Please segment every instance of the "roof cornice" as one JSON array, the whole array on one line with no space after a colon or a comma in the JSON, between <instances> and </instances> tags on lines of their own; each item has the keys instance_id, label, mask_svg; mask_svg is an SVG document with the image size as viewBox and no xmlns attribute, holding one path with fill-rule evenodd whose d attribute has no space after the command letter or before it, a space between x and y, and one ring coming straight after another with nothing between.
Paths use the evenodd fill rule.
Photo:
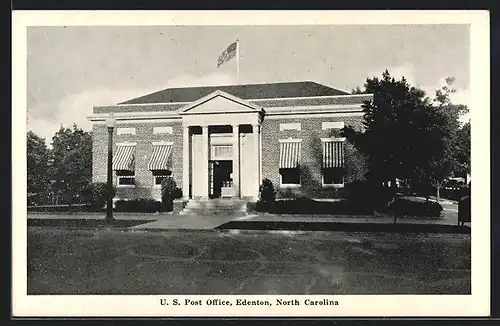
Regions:
<instances>
[{"instance_id":1,"label":"roof cornice","mask_svg":"<svg viewBox=\"0 0 500 326\"><path fill-rule=\"evenodd\" d=\"M322 99L334 99L354 97L373 97L373 93L368 93L364 94L349 94L343 95L321 96L299 97L292 97L270 98L244 99L238 99L249 103L258 102L269 101L292 100ZM94 107L128 107L143 106L166 105L164 106L173 105L188 105L196 102L217 92L216 91L196 101L192 102L166 102L144 103L122 104L102 105L98 105ZM236 97L230 94L225 92L219 91L220 92L236 98Z\"/></svg>"}]
</instances>

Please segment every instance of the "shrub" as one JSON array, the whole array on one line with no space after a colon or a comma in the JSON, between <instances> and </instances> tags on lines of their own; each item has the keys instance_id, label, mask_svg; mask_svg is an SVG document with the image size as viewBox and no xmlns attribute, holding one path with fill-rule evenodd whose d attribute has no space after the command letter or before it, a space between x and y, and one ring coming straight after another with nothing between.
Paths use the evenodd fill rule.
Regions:
<instances>
[{"instance_id":1,"label":"shrub","mask_svg":"<svg viewBox=\"0 0 500 326\"><path fill-rule=\"evenodd\" d=\"M382 212L387 209L387 204L395 197L395 189L376 185L368 181L361 181L357 180L347 184L343 190L342 198L346 201L346 205L350 206L357 210L360 210L367 213L371 213L375 210Z\"/></svg>"},{"instance_id":2,"label":"shrub","mask_svg":"<svg viewBox=\"0 0 500 326\"><path fill-rule=\"evenodd\" d=\"M154 213L160 211L161 207L161 202L151 199L144 199L140 199L132 200L120 200L116 201L115 206L115 212L135 212L150 213Z\"/></svg>"},{"instance_id":3,"label":"shrub","mask_svg":"<svg viewBox=\"0 0 500 326\"><path fill-rule=\"evenodd\" d=\"M265 178L262 182L262 183L259 188L259 202L258 200L256 209L259 211L269 211L269 210L275 202L276 194L274 187L272 183L269 179ZM263 210L258 210L261 209Z\"/></svg>"},{"instance_id":4,"label":"shrub","mask_svg":"<svg viewBox=\"0 0 500 326\"><path fill-rule=\"evenodd\" d=\"M390 212L395 216L405 216L428 217L439 217L443 209L441 205L438 203L430 201L420 201L412 200L405 198L396 198L392 204L388 207Z\"/></svg>"},{"instance_id":5,"label":"shrub","mask_svg":"<svg viewBox=\"0 0 500 326\"><path fill-rule=\"evenodd\" d=\"M72 205L64 204L62 205L48 205L30 206L26 207L28 212L56 212L61 213L88 212L94 212L102 208L96 209L90 205L84 204L76 204Z\"/></svg>"},{"instance_id":6,"label":"shrub","mask_svg":"<svg viewBox=\"0 0 500 326\"><path fill-rule=\"evenodd\" d=\"M166 177L162 182L161 187L162 201L162 205L161 210L164 211L169 211L169 212L173 210L173 200L178 198L182 198L182 189L178 188L174 179L170 177Z\"/></svg>"},{"instance_id":7,"label":"shrub","mask_svg":"<svg viewBox=\"0 0 500 326\"><path fill-rule=\"evenodd\" d=\"M97 210L103 209L109 197L109 196L114 197L117 192L113 186L110 190L107 183L101 182L93 182L86 187L82 196L85 202L89 204L92 209Z\"/></svg>"},{"instance_id":8,"label":"shrub","mask_svg":"<svg viewBox=\"0 0 500 326\"><path fill-rule=\"evenodd\" d=\"M296 199L276 201L272 207L270 212L277 214L319 214L332 215L336 214L343 215L365 215L373 213L362 206L346 200L341 200L332 202L322 201L318 201L305 197L300 197Z\"/></svg>"}]
</instances>

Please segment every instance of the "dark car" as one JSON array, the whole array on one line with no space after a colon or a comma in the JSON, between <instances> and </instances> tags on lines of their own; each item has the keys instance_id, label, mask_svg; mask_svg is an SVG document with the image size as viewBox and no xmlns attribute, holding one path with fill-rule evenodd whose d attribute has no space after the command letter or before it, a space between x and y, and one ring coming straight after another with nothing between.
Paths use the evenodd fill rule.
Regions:
<instances>
[{"instance_id":1,"label":"dark car","mask_svg":"<svg viewBox=\"0 0 500 326\"><path fill-rule=\"evenodd\" d=\"M458 225L462 225L462 227L465 222L471 222L471 200L470 191L470 187L469 185L468 194L460 199L458 205Z\"/></svg>"}]
</instances>

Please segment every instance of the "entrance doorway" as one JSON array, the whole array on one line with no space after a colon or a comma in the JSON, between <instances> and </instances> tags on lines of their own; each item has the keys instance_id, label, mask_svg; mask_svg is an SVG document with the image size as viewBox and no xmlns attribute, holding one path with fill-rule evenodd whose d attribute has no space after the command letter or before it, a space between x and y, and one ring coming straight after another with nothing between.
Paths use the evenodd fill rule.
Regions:
<instances>
[{"instance_id":1,"label":"entrance doorway","mask_svg":"<svg viewBox=\"0 0 500 326\"><path fill-rule=\"evenodd\" d=\"M211 160L209 163L209 172L210 194L210 198L216 198L233 197L232 180L232 171L233 167L232 160Z\"/></svg>"}]
</instances>

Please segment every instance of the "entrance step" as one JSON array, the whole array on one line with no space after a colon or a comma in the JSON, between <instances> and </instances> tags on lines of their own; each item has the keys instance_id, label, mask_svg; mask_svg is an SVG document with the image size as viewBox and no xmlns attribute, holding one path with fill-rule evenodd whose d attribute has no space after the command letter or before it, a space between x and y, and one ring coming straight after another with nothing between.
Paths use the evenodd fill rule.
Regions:
<instances>
[{"instance_id":1,"label":"entrance step","mask_svg":"<svg viewBox=\"0 0 500 326\"><path fill-rule=\"evenodd\" d=\"M196 200L192 199L188 201L185 207L180 213L182 215L246 215L247 209L247 201L242 199L210 199Z\"/></svg>"}]
</instances>

